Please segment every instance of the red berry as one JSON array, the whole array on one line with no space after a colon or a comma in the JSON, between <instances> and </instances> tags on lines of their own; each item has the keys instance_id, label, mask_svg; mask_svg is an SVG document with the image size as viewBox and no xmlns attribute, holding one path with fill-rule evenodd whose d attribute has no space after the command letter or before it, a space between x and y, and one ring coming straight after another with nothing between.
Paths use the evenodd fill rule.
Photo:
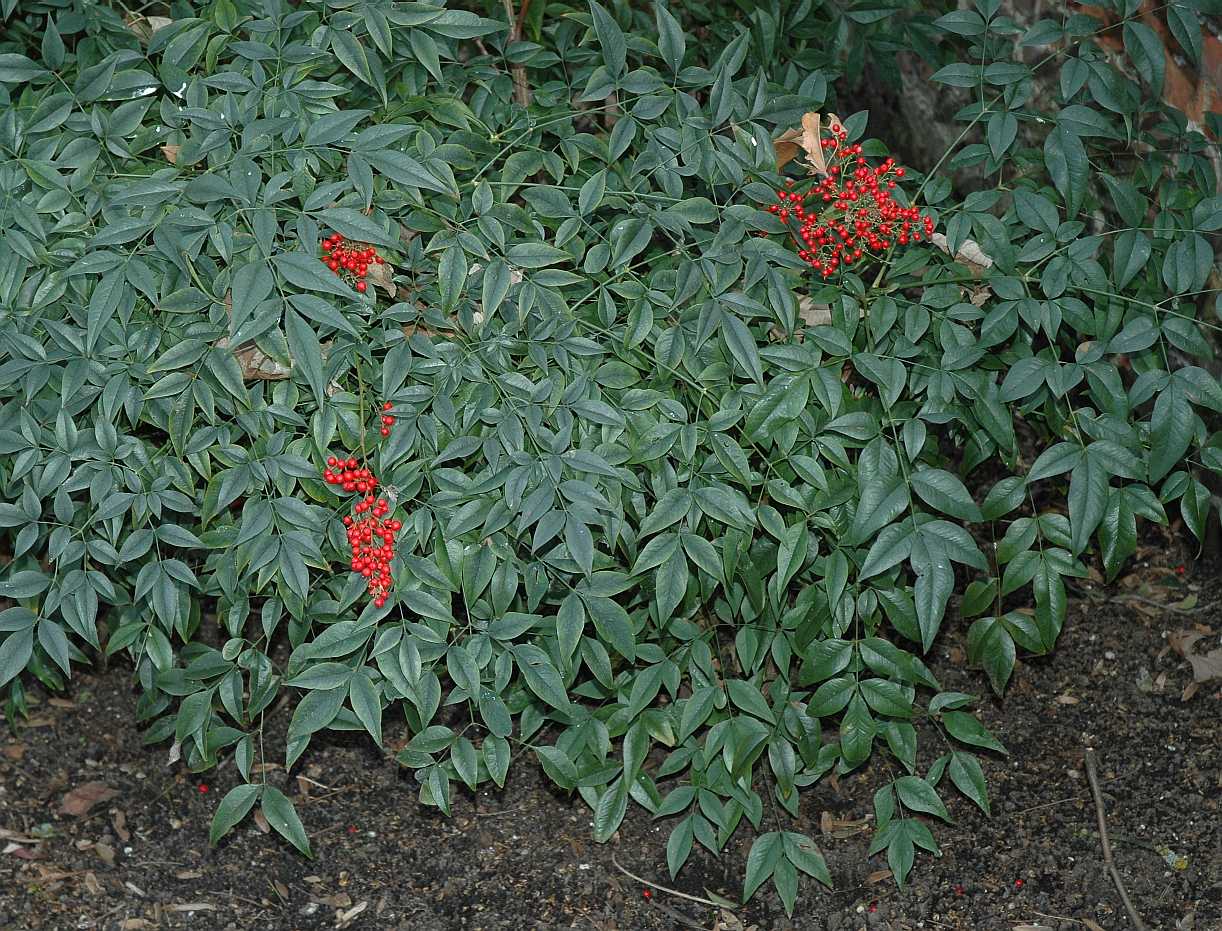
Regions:
<instances>
[{"instance_id":1,"label":"red berry","mask_svg":"<svg viewBox=\"0 0 1222 931\"><path fill-rule=\"evenodd\" d=\"M381 436L386 437L390 436L390 430L386 427L381 427L380 432Z\"/></svg>"},{"instance_id":2,"label":"red berry","mask_svg":"<svg viewBox=\"0 0 1222 931\"><path fill-rule=\"evenodd\" d=\"M389 411L393 409L393 403L388 401L383 404L383 411Z\"/></svg>"},{"instance_id":3,"label":"red berry","mask_svg":"<svg viewBox=\"0 0 1222 931\"><path fill-rule=\"evenodd\" d=\"M366 282L362 281L358 281L355 286L356 290L360 293L365 293L367 290L367 286Z\"/></svg>"}]
</instances>

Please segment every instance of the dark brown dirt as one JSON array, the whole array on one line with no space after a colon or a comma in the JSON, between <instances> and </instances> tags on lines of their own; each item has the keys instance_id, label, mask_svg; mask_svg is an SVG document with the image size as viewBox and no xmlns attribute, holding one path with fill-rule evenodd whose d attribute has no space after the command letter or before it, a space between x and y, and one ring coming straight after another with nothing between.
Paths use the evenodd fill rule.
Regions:
<instances>
[{"instance_id":1,"label":"dark brown dirt","mask_svg":"<svg viewBox=\"0 0 1222 931\"><path fill-rule=\"evenodd\" d=\"M982 716L1012 752L985 762L995 814L988 820L957 795L951 806L955 824L933 826L945 855L919 858L907 889L875 874L887 866L880 856L867 860L868 828L853 834L851 825L819 838L837 887L833 893L805 885L792 921L769 889L734 916L657 890L646 900L642 885L617 870L612 858L637 875L700 897L737 895L750 838L737 839L719 860L698 852L673 884L666 875L664 847L669 828L634 810L612 842L600 847L590 841L590 814L580 801L552 793L532 764L514 766L504 792L456 796L452 820L418 804L413 780L361 740L342 735L316 742L291 776L273 769L267 777L295 798L317 853L309 862L249 821L214 850L206 842L214 802L235 782L233 767L196 778L167 763L166 748L141 745L127 669L78 677L70 702L42 700L32 721L0 750L0 929L419 929L655 929L716 927L842 931L861 928L1010 929L1023 925L1066 931L1130 927L1113 887L1102 872L1094 812L1081 760L1084 745L1097 746L1118 864L1134 901L1151 929L1222 929L1222 755L1219 681L1205 684L1185 703L1180 693L1191 680L1188 665L1166 648L1165 631L1217 620L1217 613L1173 614L1136 601L1077 603L1055 656L1020 665L1005 702L984 698ZM805 830L818 835L824 811L842 825L870 816L873 791L888 775L879 767L807 791L801 806ZM945 687L985 694L982 675L962 667L964 623L957 623L940 641L929 661ZM118 791L81 818L60 813L64 794L91 781ZM1184 869L1172 868L1154 848L1163 846L1186 859ZM931 732L923 737L924 766L939 751ZM287 712L268 729L284 729Z\"/></svg>"}]
</instances>

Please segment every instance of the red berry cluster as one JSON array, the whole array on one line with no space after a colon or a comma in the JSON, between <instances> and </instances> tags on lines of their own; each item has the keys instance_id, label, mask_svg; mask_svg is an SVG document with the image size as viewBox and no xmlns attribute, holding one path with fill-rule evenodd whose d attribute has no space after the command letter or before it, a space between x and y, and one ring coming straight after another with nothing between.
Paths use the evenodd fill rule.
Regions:
<instances>
[{"instance_id":1,"label":"red berry cluster","mask_svg":"<svg viewBox=\"0 0 1222 931\"><path fill-rule=\"evenodd\" d=\"M351 569L366 578L369 593L376 607L383 607L392 584L390 566L395 554L395 538L402 525L398 519L386 519L392 508L386 499L375 495L380 481L370 469L361 466L355 457L342 458L330 456L322 473L323 481L350 493L355 492L363 496L355 503L353 515L344 515L343 520L351 550ZM387 401L383 406L381 435L387 437L396 419L390 413L394 405Z\"/></svg>"},{"instance_id":2,"label":"red berry cluster","mask_svg":"<svg viewBox=\"0 0 1222 931\"><path fill-rule=\"evenodd\" d=\"M381 436L385 438L389 436L391 429L395 422L395 418L390 412L393 408L392 402L385 402L383 406L383 413L381 417L382 426L380 430Z\"/></svg>"},{"instance_id":3,"label":"red berry cluster","mask_svg":"<svg viewBox=\"0 0 1222 931\"><path fill-rule=\"evenodd\" d=\"M777 192L778 203L768 209L788 224L798 246L798 255L825 279L841 268L857 262L869 253L876 256L899 245L917 242L932 235L933 219L920 214L916 207L903 207L892 196L897 180L904 177L906 170L889 157L878 167L869 167L859 144L847 145L847 133L839 124L833 124L821 143L828 162L827 175L804 193L782 190Z\"/></svg>"},{"instance_id":4,"label":"red berry cluster","mask_svg":"<svg viewBox=\"0 0 1222 931\"><path fill-rule=\"evenodd\" d=\"M337 275L350 282L358 293L366 293L368 285L365 279L370 265L384 265L384 260L373 247L364 244L347 242L341 234L334 233L321 242L324 263Z\"/></svg>"}]
</instances>

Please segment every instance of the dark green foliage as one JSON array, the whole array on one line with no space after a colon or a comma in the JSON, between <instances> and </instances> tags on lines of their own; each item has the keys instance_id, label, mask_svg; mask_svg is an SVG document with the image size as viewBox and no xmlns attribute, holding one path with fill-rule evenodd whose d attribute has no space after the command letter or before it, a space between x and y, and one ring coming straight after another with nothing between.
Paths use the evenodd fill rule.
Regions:
<instances>
[{"instance_id":1,"label":"dark green foliage","mask_svg":"<svg viewBox=\"0 0 1222 931\"><path fill-rule=\"evenodd\" d=\"M1204 137L1156 100L1163 73L1144 26L1126 22L1123 68L1091 41L1098 24L1082 14L1021 30L986 2L945 15L807 2L760 6L697 41L673 12L533 4L524 40L507 48L499 3L479 15L430 5L218 0L140 40L105 7L11 3L0 58L0 541L11 560L0 573L0 675L11 715L23 713L29 675L55 689L96 650L131 657L150 741L175 741L193 771L232 757L246 780L219 804L214 841L259 805L273 827L303 851L309 845L289 801L251 770L264 748L294 763L321 729L410 731L398 761L415 771L421 800L449 812L456 792L504 779L512 761L525 757L590 805L598 841L612 837L631 802L673 825L667 859L677 872L696 843L719 851L745 820L760 831L749 856L745 896L769 879L791 909L801 874L831 884L812 839L785 829L803 787L887 753L898 777L875 798L878 850L903 883L918 848L938 852L924 814L946 819L951 786L987 812L986 773L1001 745L970 713L973 696L943 691L920 658L959 603L972 656L1002 692L1019 653L1051 650L1066 617L1067 584L1097 560L1110 578L1135 551L1138 519L1163 522L1172 508L1199 538L1213 508L1201 470L1222 470L1222 441L1211 431L1222 389L1208 368L1218 307L1205 294L1222 213ZM903 41L938 62L934 81L966 89L962 141L939 166L910 166L909 189L957 254L970 240L994 262L978 270L923 242L864 273L815 284L764 207L780 182L770 141L808 110L835 109L834 80L867 52ZM370 460L403 522L393 598L375 610L344 562L340 501L317 476L325 456L352 449ZM397 291L354 295L318 262L320 236L332 230L377 246L395 268ZM298 698L286 747L262 746L261 716L286 689ZM1196 11L1179 2L1171 29L1187 55L1200 47ZM980 168L996 188L954 199L949 169ZM534 96L529 110L515 103L507 64L525 65ZM372 443L383 400L400 412L390 440ZM827 304L831 322L806 326L799 300ZM276 380L252 380L250 344ZM860 138L867 117L841 115Z\"/></svg>"}]
</instances>

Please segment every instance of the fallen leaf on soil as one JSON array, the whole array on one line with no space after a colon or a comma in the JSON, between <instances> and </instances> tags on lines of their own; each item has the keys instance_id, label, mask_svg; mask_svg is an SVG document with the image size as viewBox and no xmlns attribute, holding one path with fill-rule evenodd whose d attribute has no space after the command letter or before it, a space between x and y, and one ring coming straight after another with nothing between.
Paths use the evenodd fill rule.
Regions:
<instances>
[{"instance_id":1,"label":"fallen leaf on soil","mask_svg":"<svg viewBox=\"0 0 1222 931\"><path fill-rule=\"evenodd\" d=\"M10 760L19 762L23 757L27 749L24 744L18 742L14 742L5 745L2 751L4 756Z\"/></svg>"},{"instance_id":2,"label":"fallen leaf on soil","mask_svg":"<svg viewBox=\"0 0 1222 931\"><path fill-rule=\"evenodd\" d=\"M1090 931L1106 931L1099 924L1091 919L1088 918L1081 921Z\"/></svg>"},{"instance_id":3,"label":"fallen leaf on soil","mask_svg":"<svg viewBox=\"0 0 1222 931\"><path fill-rule=\"evenodd\" d=\"M193 870L182 870L175 872L175 878L181 880L197 879L203 877L203 872L200 870L191 869Z\"/></svg>"},{"instance_id":4,"label":"fallen leaf on soil","mask_svg":"<svg viewBox=\"0 0 1222 931\"><path fill-rule=\"evenodd\" d=\"M115 860L115 852L113 848L106 844L100 843L94 845L94 851L107 866L114 866Z\"/></svg>"},{"instance_id":5,"label":"fallen leaf on soil","mask_svg":"<svg viewBox=\"0 0 1222 931\"><path fill-rule=\"evenodd\" d=\"M332 908L339 909L347 908L352 905L352 899L347 893L338 893L334 895L322 896L315 897L314 901Z\"/></svg>"},{"instance_id":6,"label":"fallen leaf on soil","mask_svg":"<svg viewBox=\"0 0 1222 931\"><path fill-rule=\"evenodd\" d=\"M1081 700L1067 693L1057 696L1054 700L1057 704L1068 705L1072 705L1080 703Z\"/></svg>"},{"instance_id":7,"label":"fallen leaf on soil","mask_svg":"<svg viewBox=\"0 0 1222 931\"><path fill-rule=\"evenodd\" d=\"M126 828L126 817L124 811L117 809L112 812L112 826L116 835L123 844L130 840L130 833Z\"/></svg>"},{"instance_id":8,"label":"fallen leaf on soil","mask_svg":"<svg viewBox=\"0 0 1222 931\"><path fill-rule=\"evenodd\" d=\"M124 881L124 887L134 894L142 898L147 896L146 892L129 881Z\"/></svg>"},{"instance_id":9,"label":"fallen leaf on soil","mask_svg":"<svg viewBox=\"0 0 1222 931\"><path fill-rule=\"evenodd\" d=\"M268 834L270 831L270 825L261 808L255 811L254 820L256 826L261 833Z\"/></svg>"},{"instance_id":10,"label":"fallen leaf on soil","mask_svg":"<svg viewBox=\"0 0 1222 931\"><path fill-rule=\"evenodd\" d=\"M84 877L84 884L87 891L92 895L101 895L104 891L94 872L87 872Z\"/></svg>"},{"instance_id":11,"label":"fallen leaf on soil","mask_svg":"<svg viewBox=\"0 0 1222 931\"><path fill-rule=\"evenodd\" d=\"M887 869L871 872L866 878L866 882L869 884L875 884L887 880L893 876L892 870Z\"/></svg>"},{"instance_id":12,"label":"fallen leaf on soil","mask_svg":"<svg viewBox=\"0 0 1222 931\"><path fill-rule=\"evenodd\" d=\"M368 908L368 901L363 901L347 911L337 911L335 928L340 929L349 927L354 919Z\"/></svg>"},{"instance_id":13,"label":"fallen leaf on soil","mask_svg":"<svg viewBox=\"0 0 1222 931\"><path fill-rule=\"evenodd\" d=\"M102 782L88 782L65 794L61 807L61 813L73 816L83 816L95 805L109 800L117 796L119 792Z\"/></svg>"},{"instance_id":14,"label":"fallen leaf on soil","mask_svg":"<svg viewBox=\"0 0 1222 931\"><path fill-rule=\"evenodd\" d=\"M1208 635L1195 630L1180 630L1168 634L1168 642L1173 650L1190 663L1193 671L1194 683L1203 683L1215 678L1222 678L1222 646L1203 654L1194 652L1193 648L1197 641Z\"/></svg>"},{"instance_id":15,"label":"fallen leaf on soil","mask_svg":"<svg viewBox=\"0 0 1222 931\"><path fill-rule=\"evenodd\" d=\"M44 838L31 836L8 830L0 827L0 840L7 840L21 844L36 844L41 842Z\"/></svg>"},{"instance_id":16,"label":"fallen leaf on soil","mask_svg":"<svg viewBox=\"0 0 1222 931\"><path fill-rule=\"evenodd\" d=\"M154 927L153 922L142 918L129 918L123 920L118 926L121 931L140 931L140 929L150 928Z\"/></svg>"},{"instance_id":17,"label":"fallen leaf on soil","mask_svg":"<svg viewBox=\"0 0 1222 931\"><path fill-rule=\"evenodd\" d=\"M854 820L843 820L835 818L827 810L820 815L820 830L822 834L838 838L848 837L869 830L869 818Z\"/></svg>"},{"instance_id":18,"label":"fallen leaf on soil","mask_svg":"<svg viewBox=\"0 0 1222 931\"><path fill-rule=\"evenodd\" d=\"M171 164L176 164L177 158L182 147L177 144L167 144L160 147L160 150L167 161Z\"/></svg>"},{"instance_id":19,"label":"fallen leaf on soil","mask_svg":"<svg viewBox=\"0 0 1222 931\"><path fill-rule=\"evenodd\" d=\"M56 697L53 697L48 700L49 706L66 709L71 709L77 707L73 701Z\"/></svg>"}]
</instances>

